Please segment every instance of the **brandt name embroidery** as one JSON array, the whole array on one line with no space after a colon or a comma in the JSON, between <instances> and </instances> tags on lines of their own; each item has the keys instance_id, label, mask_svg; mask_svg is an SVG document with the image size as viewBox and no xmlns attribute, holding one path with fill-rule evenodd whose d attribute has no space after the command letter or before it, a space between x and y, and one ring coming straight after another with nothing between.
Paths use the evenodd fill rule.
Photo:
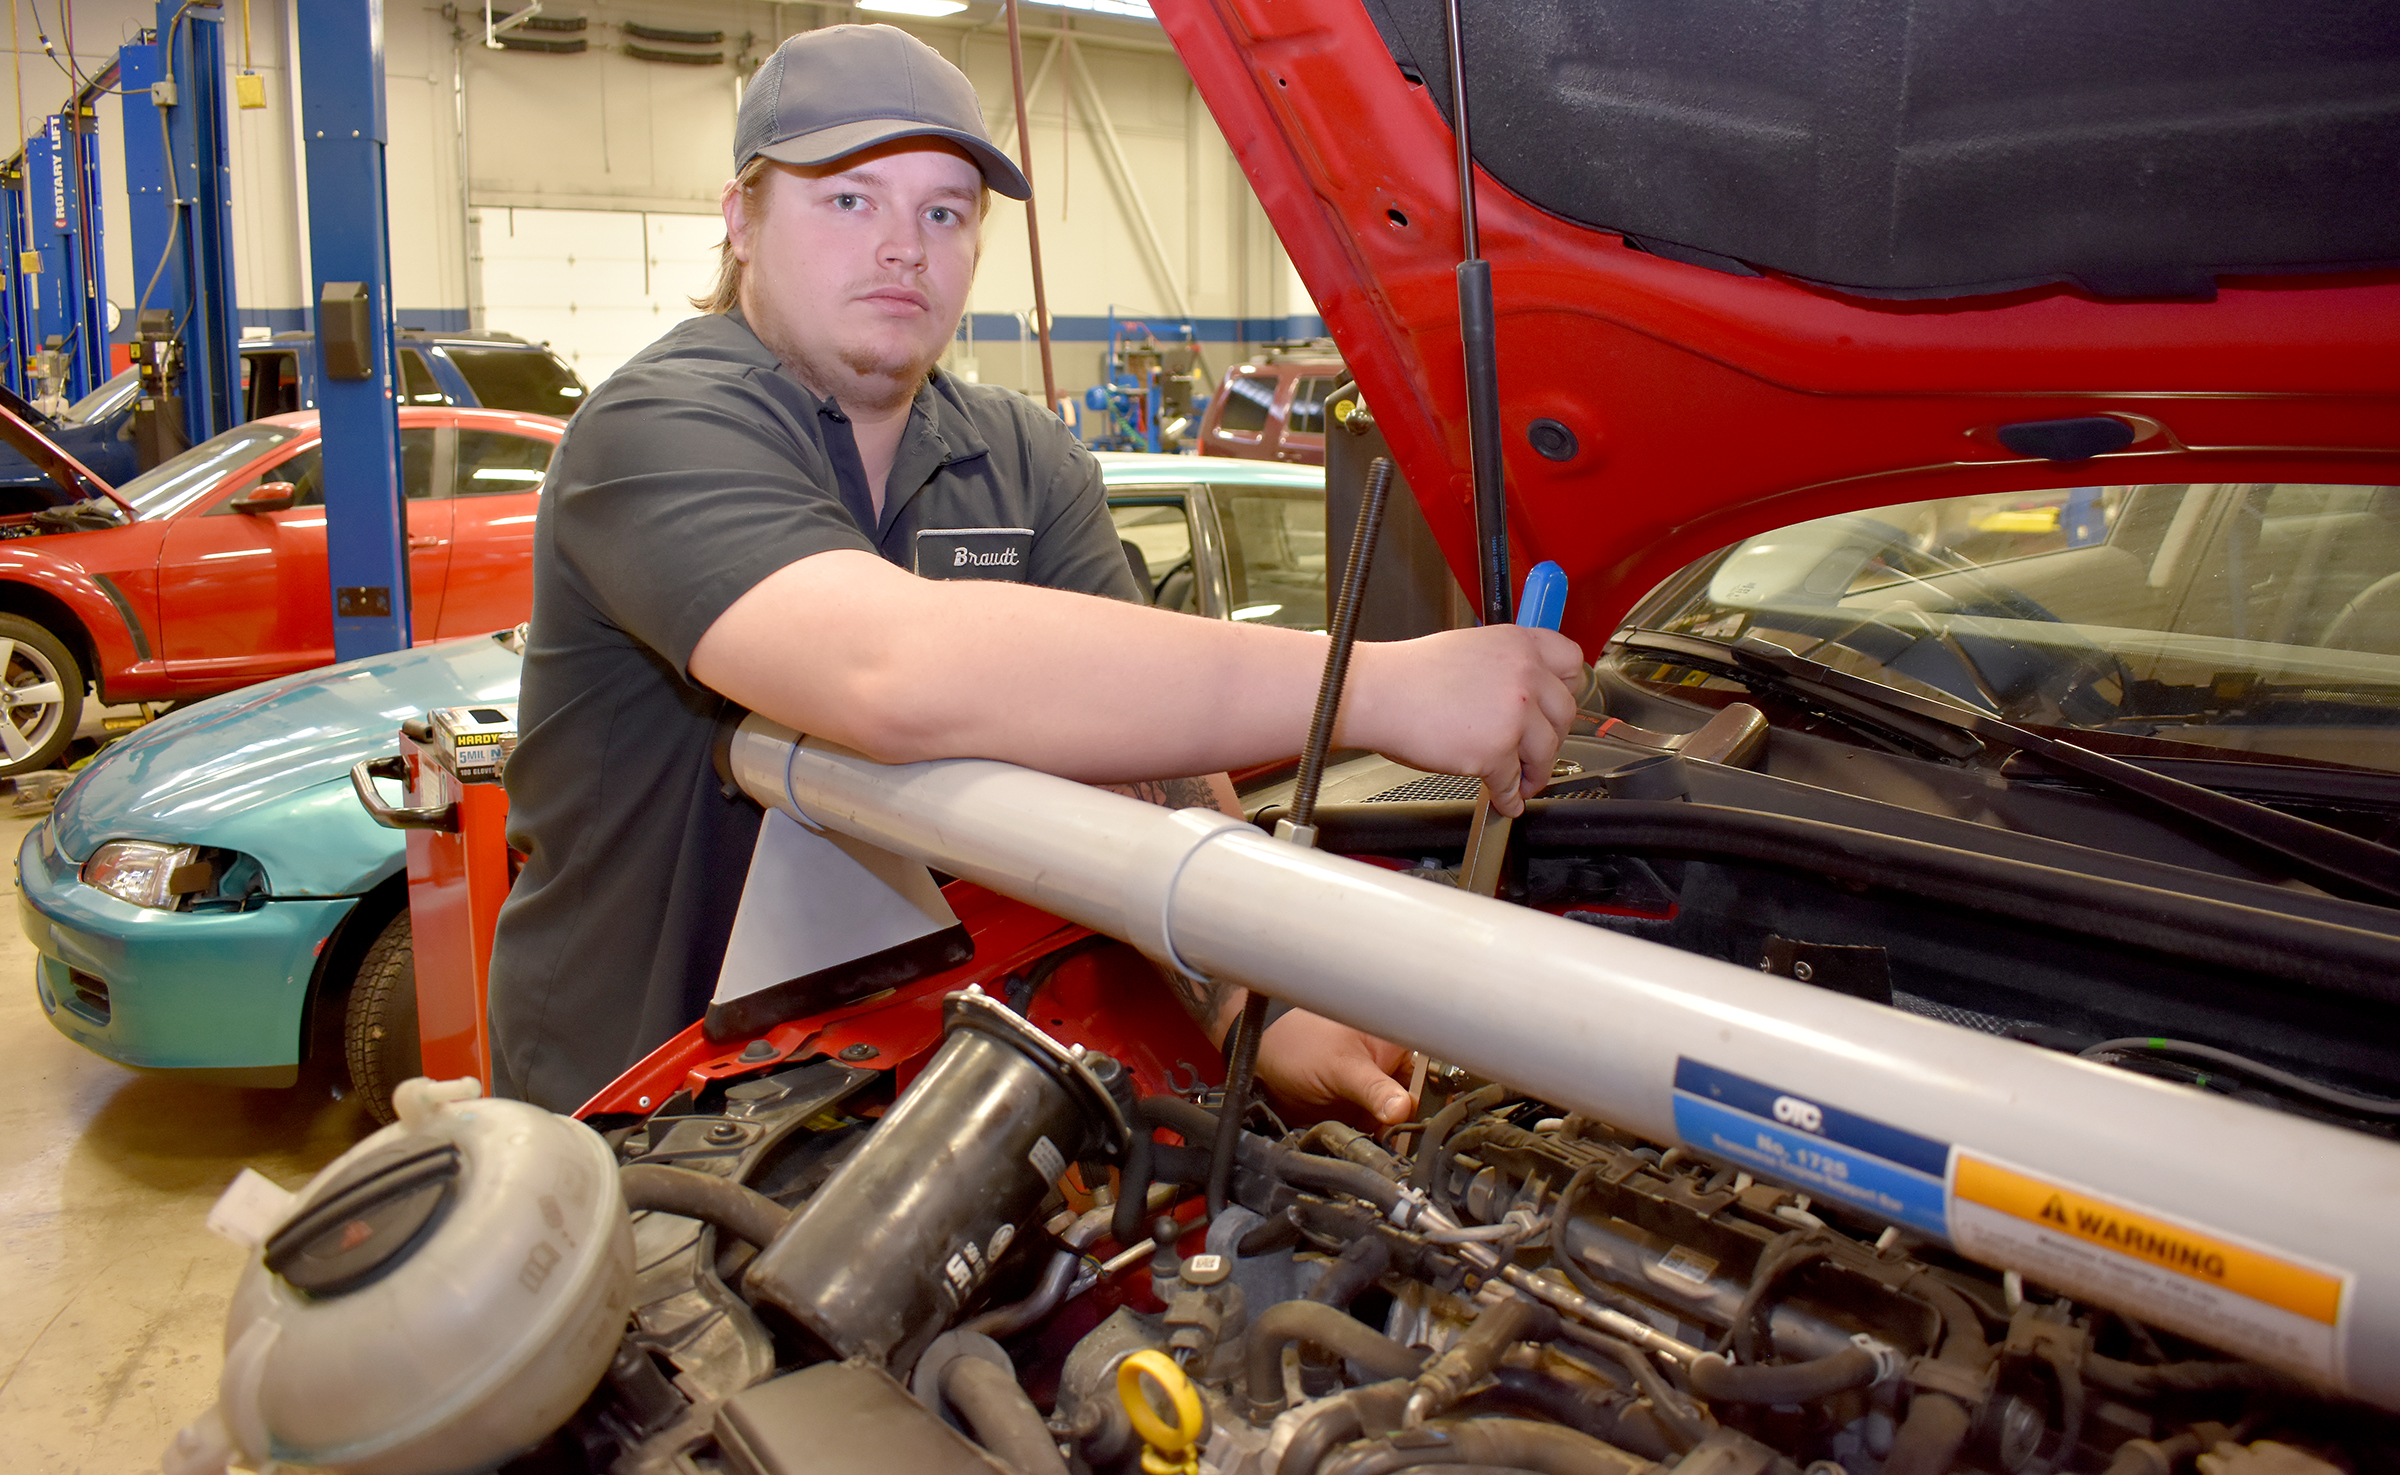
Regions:
<instances>
[{"instance_id":1,"label":"brandt name embroidery","mask_svg":"<svg viewBox=\"0 0 2400 1475\"><path fill-rule=\"evenodd\" d=\"M1035 534L1029 528L939 528L919 530L915 539L914 572L931 579L1023 581L1031 564Z\"/></svg>"}]
</instances>

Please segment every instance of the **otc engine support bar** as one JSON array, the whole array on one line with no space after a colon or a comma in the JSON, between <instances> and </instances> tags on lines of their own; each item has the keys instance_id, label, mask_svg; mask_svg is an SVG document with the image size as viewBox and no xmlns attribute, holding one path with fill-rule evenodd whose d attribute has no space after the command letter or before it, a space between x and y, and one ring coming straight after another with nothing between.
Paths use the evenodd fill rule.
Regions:
<instances>
[{"instance_id":1,"label":"otc engine support bar","mask_svg":"<svg viewBox=\"0 0 2400 1475\"><path fill-rule=\"evenodd\" d=\"M962 760L891 766L797 741L789 730L752 716L732 741L732 772L747 793L815 828L833 828L1119 938L1190 973L1252 987L1646 1136L1678 1142L1858 1207L1980 1260L2393 1409L2400 1409L2400 1263L2388 1253L2391 1224L2400 1221L2400 1147L2343 1129L2178 1087L1278 842L1222 813L1161 808L999 762Z\"/></svg>"}]
</instances>

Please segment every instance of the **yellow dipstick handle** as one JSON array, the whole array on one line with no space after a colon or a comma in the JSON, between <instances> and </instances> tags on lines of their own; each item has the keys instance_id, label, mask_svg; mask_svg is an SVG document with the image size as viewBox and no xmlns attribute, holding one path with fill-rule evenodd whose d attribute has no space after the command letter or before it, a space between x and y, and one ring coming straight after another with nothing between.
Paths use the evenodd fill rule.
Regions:
<instances>
[{"instance_id":1,"label":"yellow dipstick handle","mask_svg":"<svg viewBox=\"0 0 2400 1475\"><path fill-rule=\"evenodd\" d=\"M1135 1432L1147 1446L1140 1463L1146 1475L1194 1475L1198 1468L1197 1445L1205 1422L1199 1394L1185 1373L1165 1353L1146 1349L1129 1355L1119 1366L1116 1389ZM1176 1421L1172 1426L1163 1421L1142 1382L1145 1375L1162 1391L1173 1408Z\"/></svg>"}]
</instances>

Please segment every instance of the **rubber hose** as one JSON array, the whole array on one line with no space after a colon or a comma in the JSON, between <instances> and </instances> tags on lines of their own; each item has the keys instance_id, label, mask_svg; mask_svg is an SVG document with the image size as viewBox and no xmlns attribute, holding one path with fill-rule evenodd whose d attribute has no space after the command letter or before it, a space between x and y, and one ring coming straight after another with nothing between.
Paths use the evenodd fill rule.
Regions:
<instances>
[{"instance_id":1,"label":"rubber hose","mask_svg":"<svg viewBox=\"0 0 2400 1475\"><path fill-rule=\"evenodd\" d=\"M1012 1335L1045 1316L1061 1302L1072 1285L1082 1256L1075 1249L1063 1248L1053 1253L1035 1290L1018 1302L986 1310L962 1324L961 1329L997 1340Z\"/></svg>"},{"instance_id":2,"label":"rubber hose","mask_svg":"<svg viewBox=\"0 0 2400 1475\"><path fill-rule=\"evenodd\" d=\"M1652 1409L1615 1397L1602 1401L1586 1398L1563 1382L1536 1370L1503 1365L1492 1371L1490 1385L1462 1401L1457 1410L1462 1417L1478 1413L1530 1415L1570 1427L1649 1459L1662 1461L1677 1458L1682 1450Z\"/></svg>"},{"instance_id":3,"label":"rubber hose","mask_svg":"<svg viewBox=\"0 0 2400 1475\"><path fill-rule=\"evenodd\" d=\"M1394 1179L1404 1176L1406 1167L1371 1137L1339 1121L1328 1120L1313 1125L1294 1146L1300 1151L1340 1158L1374 1170Z\"/></svg>"},{"instance_id":4,"label":"rubber hose","mask_svg":"<svg viewBox=\"0 0 2400 1475\"><path fill-rule=\"evenodd\" d=\"M1559 1319L1548 1307L1521 1296L1511 1296L1482 1311L1454 1341L1419 1372L1408 1408L1420 1417L1448 1410L1468 1389L1485 1379L1511 1346L1520 1340L1553 1338L1558 1335Z\"/></svg>"},{"instance_id":5,"label":"rubber hose","mask_svg":"<svg viewBox=\"0 0 2400 1475\"><path fill-rule=\"evenodd\" d=\"M1649 1401L1655 1420L1673 1442L1678 1453L1689 1451L1704 1439L1713 1425L1713 1418L1690 1403L1679 1390L1673 1389L1646 1355L1630 1343L1586 1327L1570 1327L1573 1340L1610 1356L1629 1377L1631 1385Z\"/></svg>"},{"instance_id":6,"label":"rubber hose","mask_svg":"<svg viewBox=\"0 0 2400 1475\"><path fill-rule=\"evenodd\" d=\"M1937 1361L1951 1363L1980 1375L1998 1356L1984 1336L1982 1318L1965 1296L1921 1269L1900 1287L1904 1292L1919 1296L1938 1311L1945 1327Z\"/></svg>"},{"instance_id":7,"label":"rubber hose","mask_svg":"<svg viewBox=\"0 0 2400 1475\"><path fill-rule=\"evenodd\" d=\"M1878 1360L1864 1348L1850 1346L1823 1357L1792 1364L1732 1364L1716 1354L1704 1355L1693 1364L1688 1377L1692 1391L1706 1400L1756 1404L1801 1404L1873 1383L1878 1370Z\"/></svg>"},{"instance_id":8,"label":"rubber hose","mask_svg":"<svg viewBox=\"0 0 2400 1475\"><path fill-rule=\"evenodd\" d=\"M635 1164L620 1168L620 1182L629 1211L656 1211L702 1221L762 1249L768 1246L792 1215L773 1200L732 1180L692 1170L653 1164Z\"/></svg>"},{"instance_id":9,"label":"rubber hose","mask_svg":"<svg viewBox=\"0 0 2400 1475\"><path fill-rule=\"evenodd\" d=\"M1120 1248L1128 1248L1143 1238L1149 1193L1152 1183L1153 1128L1137 1109L1128 1150L1120 1169L1117 1201L1113 1208L1111 1234Z\"/></svg>"},{"instance_id":10,"label":"rubber hose","mask_svg":"<svg viewBox=\"0 0 2400 1475\"><path fill-rule=\"evenodd\" d=\"M1552 1264L1562 1271L1582 1294L1595 1302L1606 1304L1612 1299L1567 1246L1568 1229L1572 1220L1573 1206L1601 1164L1596 1161L1577 1169L1562 1187L1553 1206L1550 1239Z\"/></svg>"},{"instance_id":11,"label":"rubber hose","mask_svg":"<svg viewBox=\"0 0 2400 1475\"><path fill-rule=\"evenodd\" d=\"M1010 1373L979 1357L960 1356L944 1367L941 1378L942 1396L968 1425L977 1442L1019 1475L1068 1475L1068 1467L1038 1410Z\"/></svg>"},{"instance_id":12,"label":"rubber hose","mask_svg":"<svg viewBox=\"0 0 2400 1475\"><path fill-rule=\"evenodd\" d=\"M1428 1122L1422 1139L1418 1145L1409 1179L1410 1187L1428 1192L1443 1143L1460 1122L1473 1113L1489 1109L1510 1095L1508 1087L1494 1083L1453 1099Z\"/></svg>"},{"instance_id":13,"label":"rubber hose","mask_svg":"<svg viewBox=\"0 0 2400 1475\"><path fill-rule=\"evenodd\" d=\"M1425 1354L1403 1345L1333 1306L1307 1300L1290 1300L1268 1307L1251 1322L1245 1346L1247 1386L1253 1423L1265 1423L1283 1410L1282 1352L1285 1346L1298 1342L1359 1364L1378 1380L1413 1377L1423 1363Z\"/></svg>"},{"instance_id":14,"label":"rubber hose","mask_svg":"<svg viewBox=\"0 0 2400 1475\"><path fill-rule=\"evenodd\" d=\"M1317 1192L1345 1194L1365 1200L1388 1212L1400 1201L1400 1185L1373 1170L1353 1162L1290 1151L1257 1135L1244 1133L1238 1140L1238 1159L1252 1169ZM1212 1142L1221 1118L1204 1108L1171 1095L1145 1098L1139 1107L1145 1118L1178 1133L1189 1142ZM1154 1177L1167 1177L1167 1155L1177 1150L1161 1144L1153 1149Z\"/></svg>"},{"instance_id":15,"label":"rubber hose","mask_svg":"<svg viewBox=\"0 0 2400 1475\"><path fill-rule=\"evenodd\" d=\"M1794 1229L1776 1237L1761 1254L1754 1267L1750 1283L1716 1349L1719 1353L1731 1349L1749 1363L1762 1363L1771 1350L1771 1334L1766 1330L1772 1314L1771 1296L1776 1287L1793 1272L1827 1257L1830 1251L1819 1229Z\"/></svg>"},{"instance_id":16,"label":"rubber hose","mask_svg":"<svg viewBox=\"0 0 2400 1475\"><path fill-rule=\"evenodd\" d=\"M1151 1151L1152 1181L1189 1186L1204 1185L1209 1171L1211 1154L1207 1148L1154 1142Z\"/></svg>"},{"instance_id":17,"label":"rubber hose","mask_svg":"<svg viewBox=\"0 0 2400 1475\"><path fill-rule=\"evenodd\" d=\"M1665 1467L1571 1428L1543 1422L1501 1418L1423 1424L1407 1446L1396 1447L1387 1440L1372 1441L1345 1455L1332 1469L1343 1475L1388 1475L1403 1470L1436 1465L1474 1465L1532 1472L1536 1475L1663 1475Z\"/></svg>"},{"instance_id":18,"label":"rubber hose","mask_svg":"<svg viewBox=\"0 0 2400 1475\"><path fill-rule=\"evenodd\" d=\"M1911 1400L1906 1418L1894 1436L1882 1475L1948 1475L1970 1430L1970 1414L1961 1404L1946 1394L1919 1391Z\"/></svg>"},{"instance_id":19,"label":"rubber hose","mask_svg":"<svg viewBox=\"0 0 2400 1475\"><path fill-rule=\"evenodd\" d=\"M1274 1176L1294 1186L1329 1194L1345 1194L1375 1205L1380 1210L1387 1212L1401 1202L1401 1187L1396 1181L1360 1164L1286 1150L1260 1140L1265 1169Z\"/></svg>"},{"instance_id":20,"label":"rubber hose","mask_svg":"<svg viewBox=\"0 0 2400 1475\"><path fill-rule=\"evenodd\" d=\"M1397 1424L1410 1384L1397 1380L1361 1386L1319 1401L1300 1421L1275 1468L1275 1475L1314 1475L1334 1448L1358 1436L1370 1421L1384 1429Z\"/></svg>"},{"instance_id":21,"label":"rubber hose","mask_svg":"<svg viewBox=\"0 0 2400 1475\"><path fill-rule=\"evenodd\" d=\"M1206 1214L1211 1224L1220 1218L1226 1205L1243 1132L1242 1121L1248 1115L1256 1062L1271 1000L1253 988L1247 995L1235 1028L1224 1089L1223 1104L1213 1136L1212 1157L1206 1192Z\"/></svg>"},{"instance_id":22,"label":"rubber hose","mask_svg":"<svg viewBox=\"0 0 2400 1475\"><path fill-rule=\"evenodd\" d=\"M1389 1269L1391 1261L1390 1246L1380 1234L1371 1234L1351 1242L1325 1269L1309 1292L1307 1300L1344 1309Z\"/></svg>"},{"instance_id":23,"label":"rubber hose","mask_svg":"<svg viewBox=\"0 0 2400 1475\"><path fill-rule=\"evenodd\" d=\"M1969 1410L1947 1394L1919 1391L1912 1399L1907 1416L1894 1437L1883 1475L1947 1475L1967 1437L1972 1422ZM1945 1332L1935 1362L1980 1378L1997 1356L1984 1336L1981 1318L1964 1296L1922 1269L1905 1281L1900 1289L1925 1301L1940 1314Z\"/></svg>"},{"instance_id":24,"label":"rubber hose","mask_svg":"<svg viewBox=\"0 0 2400 1475\"><path fill-rule=\"evenodd\" d=\"M1298 1223L1287 1213L1262 1220L1243 1235L1235 1247L1236 1258L1248 1258L1295 1249L1307 1239Z\"/></svg>"},{"instance_id":25,"label":"rubber hose","mask_svg":"<svg viewBox=\"0 0 2400 1475\"><path fill-rule=\"evenodd\" d=\"M1121 1248L1129 1248L1147 1234L1149 1189L1156 1183L1206 1184L1212 1155L1206 1146L1157 1143L1151 1133L1162 1127L1179 1132L1190 1145L1213 1140L1217 1115L1175 1096L1153 1096L1136 1104L1134 1140L1120 1175L1119 1196L1112 1219L1112 1234ZM1164 1105L1181 1109L1172 1113L1161 1109Z\"/></svg>"}]
</instances>

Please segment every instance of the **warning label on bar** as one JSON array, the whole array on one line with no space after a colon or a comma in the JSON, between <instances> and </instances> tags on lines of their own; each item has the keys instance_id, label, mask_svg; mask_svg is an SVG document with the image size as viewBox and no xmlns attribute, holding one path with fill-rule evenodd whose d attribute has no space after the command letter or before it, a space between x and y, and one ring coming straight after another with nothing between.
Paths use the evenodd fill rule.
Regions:
<instances>
[{"instance_id":1,"label":"warning label on bar","mask_svg":"<svg viewBox=\"0 0 2400 1475\"><path fill-rule=\"evenodd\" d=\"M2343 1319L2353 1276L2136 1208L2120 1201L1963 1151L1957 1153L1950 1188L1950 1238L1962 1253L2011 1268L2066 1293L2119 1307L2143 1319L2261 1361L2328 1379L2339 1379Z\"/></svg>"}]
</instances>

